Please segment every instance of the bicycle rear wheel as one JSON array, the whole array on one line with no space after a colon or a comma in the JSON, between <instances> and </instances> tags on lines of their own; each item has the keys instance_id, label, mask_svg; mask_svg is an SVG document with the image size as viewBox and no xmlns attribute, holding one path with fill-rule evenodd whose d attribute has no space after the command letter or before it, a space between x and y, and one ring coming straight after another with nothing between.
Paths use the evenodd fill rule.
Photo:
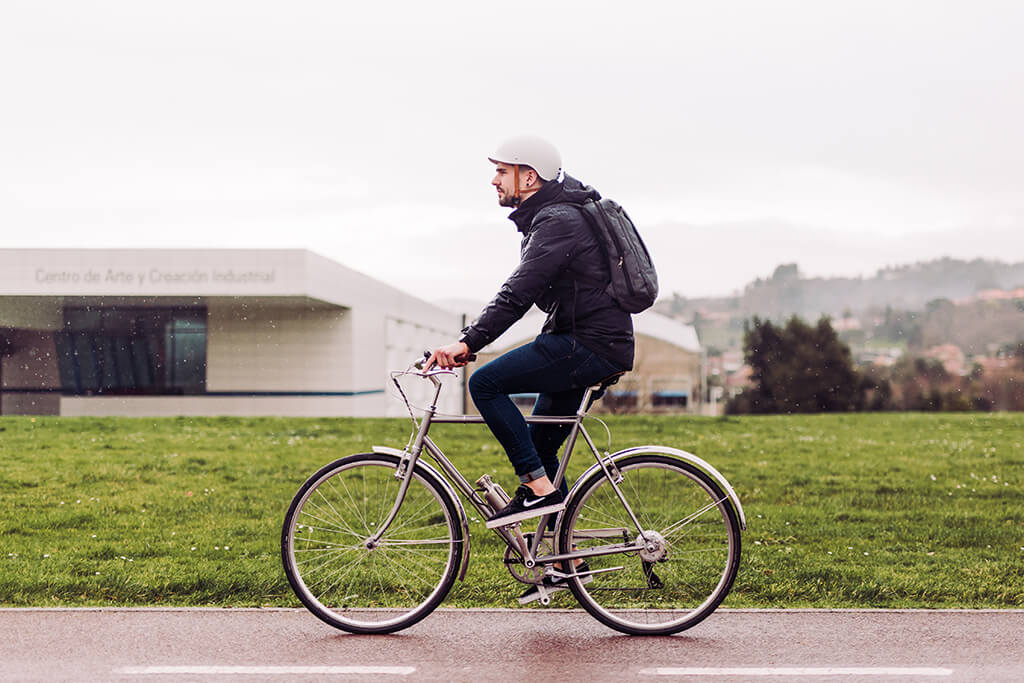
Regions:
<instances>
[{"instance_id":1,"label":"bicycle rear wheel","mask_svg":"<svg viewBox=\"0 0 1024 683\"><path fill-rule=\"evenodd\" d=\"M302 485L289 507L282 530L282 558L289 583L304 606L329 625L354 633L390 633L410 626L429 614L447 595L460 569L464 537L457 505L443 485L429 472L417 466L398 515L374 548L367 548L367 541L385 520L393 505L402 482L395 477L400 458L385 454L362 454L345 457L322 468Z\"/></svg>"},{"instance_id":2,"label":"bicycle rear wheel","mask_svg":"<svg viewBox=\"0 0 1024 683\"><path fill-rule=\"evenodd\" d=\"M643 528L648 547L643 550L588 558L592 580L585 584L577 579L570 580L570 588L582 606L595 618L614 629L633 635L666 635L690 628L708 616L725 598L735 579L740 559L740 528L735 509L714 479L684 461L655 453L641 453L616 462L624 480L618 486ZM564 551L634 543L640 535L604 473L599 471L585 480L567 504L559 531L560 547Z\"/></svg>"}]
</instances>

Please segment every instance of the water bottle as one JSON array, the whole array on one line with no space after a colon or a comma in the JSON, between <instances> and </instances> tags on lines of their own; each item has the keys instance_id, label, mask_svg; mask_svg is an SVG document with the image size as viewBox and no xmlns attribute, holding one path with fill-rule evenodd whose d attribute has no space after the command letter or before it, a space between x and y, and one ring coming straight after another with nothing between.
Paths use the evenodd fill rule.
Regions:
<instances>
[{"instance_id":1,"label":"water bottle","mask_svg":"<svg viewBox=\"0 0 1024 683\"><path fill-rule=\"evenodd\" d=\"M510 499L507 493L503 490L501 486L492 480L488 474L483 474L475 483L483 493L486 500L491 506L494 511L502 510L508 503Z\"/></svg>"},{"instance_id":2,"label":"water bottle","mask_svg":"<svg viewBox=\"0 0 1024 683\"><path fill-rule=\"evenodd\" d=\"M503 509L508 503L510 499L508 495L501 486L492 480L489 475L484 474L477 480L476 484L483 493L488 504L496 511ZM535 563L530 553L528 544L517 522L509 532L503 529L494 529L494 531L505 538L507 542L512 543L524 559L524 563L527 568L532 568Z\"/></svg>"}]
</instances>

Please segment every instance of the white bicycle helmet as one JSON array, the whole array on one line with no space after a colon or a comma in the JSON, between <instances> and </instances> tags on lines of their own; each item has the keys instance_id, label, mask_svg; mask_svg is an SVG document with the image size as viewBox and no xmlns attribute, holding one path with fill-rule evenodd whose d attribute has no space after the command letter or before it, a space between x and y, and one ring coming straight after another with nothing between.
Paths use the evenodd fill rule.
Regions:
<instances>
[{"instance_id":1,"label":"white bicycle helmet","mask_svg":"<svg viewBox=\"0 0 1024 683\"><path fill-rule=\"evenodd\" d=\"M548 141L535 136L518 136L506 139L488 159L493 163L503 163L511 165L522 165L532 167L541 179L547 181L557 179L562 169L561 157L557 149Z\"/></svg>"}]
</instances>

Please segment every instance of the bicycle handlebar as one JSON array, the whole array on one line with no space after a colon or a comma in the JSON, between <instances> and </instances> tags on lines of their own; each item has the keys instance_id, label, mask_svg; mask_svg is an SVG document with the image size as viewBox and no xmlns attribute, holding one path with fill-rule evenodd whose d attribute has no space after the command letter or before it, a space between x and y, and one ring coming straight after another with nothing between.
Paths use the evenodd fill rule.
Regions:
<instances>
[{"instance_id":1,"label":"bicycle handlebar","mask_svg":"<svg viewBox=\"0 0 1024 683\"><path fill-rule=\"evenodd\" d=\"M431 355L431 351L423 351L423 357L414 361L410 366L422 370L424 361L428 359ZM476 360L477 360L477 355L473 353L468 353L470 354L457 357L455 359L467 364Z\"/></svg>"}]
</instances>

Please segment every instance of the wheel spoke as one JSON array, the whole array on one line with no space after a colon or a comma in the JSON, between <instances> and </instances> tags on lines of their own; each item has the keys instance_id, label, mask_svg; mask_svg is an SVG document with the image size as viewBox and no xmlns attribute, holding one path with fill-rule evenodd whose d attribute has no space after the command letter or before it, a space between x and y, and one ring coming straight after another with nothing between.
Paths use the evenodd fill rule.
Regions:
<instances>
[{"instance_id":1,"label":"wheel spoke","mask_svg":"<svg viewBox=\"0 0 1024 683\"><path fill-rule=\"evenodd\" d=\"M628 633L672 633L691 626L707 616L724 598L734 579L739 557L739 526L729 500L707 475L677 458L655 453L630 456L615 463L624 477L618 487L643 529L643 546L624 554L588 558L592 570L622 567L616 571L596 572L586 584L572 585L573 592L590 613L608 625ZM609 481L599 472L580 486L564 513L560 548L591 549L608 541L586 537L588 528L626 529L629 543L638 537L631 520Z\"/></svg>"},{"instance_id":2,"label":"wheel spoke","mask_svg":"<svg viewBox=\"0 0 1024 683\"><path fill-rule=\"evenodd\" d=\"M725 497L712 501L703 507L692 513L685 518L661 530L662 535L666 536L670 536L678 530L694 521L709 511L717 508L727 499Z\"/></svg>"},{"instance_id":3,"label":"wheel spoke","mask_svg":"<svg viewBox=\"0 0 1024 683\"><path fill-rule=\"evenodd\" d=\"M366 541L377 531L395 502L400 483L394 476L397 460L388 456L364 455L344 459L315 475L298 493L285 523L282 548L287 576L302 603L322 619L338 627L355 632L390 632L410 625L429 612L446 595L458 571L462 534L454 504L441 484L416 469L398 513L378 543L367 548Z\"/></svg>"},{"instance_id":4,"label":"wheel spoke","mask_svg":"<svg viewBox=\"0 0 1024 683\"><path fill-rule=\"evenodd\" d=\"M450 545L455 542L450 539L388 539L379 542L379 547L422 545L438 545L436 544Z\"/></svg>"}]
</instances>

